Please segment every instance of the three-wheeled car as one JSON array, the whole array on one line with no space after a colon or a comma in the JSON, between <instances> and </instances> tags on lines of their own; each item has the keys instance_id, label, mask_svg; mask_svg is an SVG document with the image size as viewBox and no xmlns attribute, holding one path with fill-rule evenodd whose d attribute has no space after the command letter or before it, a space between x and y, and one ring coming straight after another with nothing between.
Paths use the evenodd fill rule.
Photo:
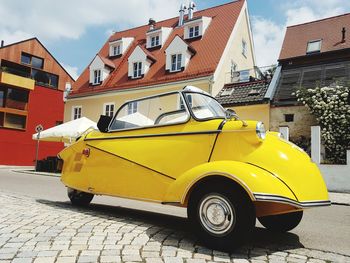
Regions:
<instances>
[{"instance_id":1,"label":"three-wheeled car","mask_svg":"<svg viewBox=\"0 0 350 263\"><path fill-rule=\"evenodd\" d=\"M278 133L266 132L262 122L241 120L232 110L226 110L210 95L194 87L186 87L182 90L166 93L130 101L121 106L113 118L102 116L98 124L99 129L88 132L74 143L58 154L63 164L61 181L68 187L68 195L73 205L86 205L90 203L94 195L108 195L178 206L187 207L188 217L200 239L210 247L229 250L242 242L255 226L256 217L266 228L276 231L288 231L299 225L305 208L330 205L327 189L317 166L302 149L280 137Z\"/></svg>"}]
</instances>

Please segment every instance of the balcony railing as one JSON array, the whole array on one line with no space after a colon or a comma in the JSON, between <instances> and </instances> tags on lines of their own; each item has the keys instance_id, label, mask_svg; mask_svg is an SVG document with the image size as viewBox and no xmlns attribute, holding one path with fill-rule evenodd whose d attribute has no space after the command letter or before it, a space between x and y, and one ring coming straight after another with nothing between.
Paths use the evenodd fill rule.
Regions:
<instances>
[{"instance_id":1,"label":"balcony railing","mask_svg":"<svg viewBox=\"0 0 350 263\"><path fill-rule=\"evenodd\" d=\"M270 65L272 66L258 67L254 67L254 68L238 70L225 73L225 84L234 83L241 83L250 81L267 79L271 79L274 73L274 71L276 67L275 65Z\"/></svg>"}]
</instances>

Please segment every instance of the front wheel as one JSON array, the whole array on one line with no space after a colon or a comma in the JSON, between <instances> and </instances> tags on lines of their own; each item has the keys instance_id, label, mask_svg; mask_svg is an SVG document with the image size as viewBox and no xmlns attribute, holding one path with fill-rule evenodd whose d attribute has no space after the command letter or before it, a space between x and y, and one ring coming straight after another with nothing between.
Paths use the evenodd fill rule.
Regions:
<instances>
[{"instance_id":1,"label":"front wheel","mask_svg":"<svg viewBox=\"0 0 350 263\"><path fill-rule=\"evenodd\" d=\"M68 196L72 204L76 206L85 206L89 205L92 200L94 196L93 194L80 191L71 188L67 188L67 190Z\"/></svg>"},{"instance_id":2,"label":"front wheel","mask_svg":"<svg viewBox=\"0 0 350 263\"><path fill-rule=\"evenodd\" d=\"M279 232L285 232L289 231L293 229L299 224L301 220L303 215L303 211L296 211L298 212L294 212L285 214L275 215L260 217L258 219L261 224L266 228L272 231Z\"/></svg>"},{"instance_id":3,"label":"front wheel","mask_svg":"<svg viewBox=\"0 0 350 263\"><path fill-rule=\"evenodd\" d=\"M192 227L203 243L212 248L230 251L237 246L243 243L247 238L255 225L255 211L250 199L244 191L237 186L230 186L223 184L206 184L205 186L195 189L190 198L187 210L189 219Z\"/></svg>"}]
</instances>

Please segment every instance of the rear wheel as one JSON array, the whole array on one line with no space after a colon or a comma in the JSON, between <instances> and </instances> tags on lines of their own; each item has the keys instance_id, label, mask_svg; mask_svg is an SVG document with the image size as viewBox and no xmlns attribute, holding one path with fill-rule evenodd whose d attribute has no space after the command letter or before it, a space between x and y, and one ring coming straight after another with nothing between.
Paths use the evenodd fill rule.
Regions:
<instances>
[{"instance_id":1,"label":"rear wheel","mask_svg":"<svg viewBox=\"0 0 350 263\"><path fill-rule=\"evenodd\" d=\"M80 191L71 188L67 188L67 190L68 196L72 204L76 206L85 206L89 205L92 200L94 196L93 194Z\"/></svg>"},{"instance_id":2,"label":"rear wheel","mask_svg":"<svg viewBox=\"0 0 350 263\"><path fill-rule=\"evenodd\" d=\"M288 214L275 215L267 216L258 218L259 222L266 228L273 231L280 232L286 232L291 230L295 228L299 224L301 220L303 215L303 211L296 211L298 212L286 213Z\"/></svg>"},{"instance_id":3,"label":"rear wheel","mask_svg":"<svg viewBox=\"0 0 350 263\"><path fill-rule=\"evenodd\" d=\"M189 219L192 227L203 243L210 247L217 249L222 249L228 251L243 243L247 238L255 225L255 211L250 199L244 191L239 186L232 186L218 183L204 184L199 188L194 190L190 197L187 210Z\"/></svg>"}]
</instances>

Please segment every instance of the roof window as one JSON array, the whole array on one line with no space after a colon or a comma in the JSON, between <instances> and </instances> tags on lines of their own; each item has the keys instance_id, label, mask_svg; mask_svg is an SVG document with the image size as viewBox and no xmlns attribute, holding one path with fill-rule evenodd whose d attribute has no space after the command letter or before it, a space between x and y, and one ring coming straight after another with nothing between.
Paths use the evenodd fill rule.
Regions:
<instances>
[{"instance_id":1,"label":"roof window","mask_svg":"<svg viewBox=\"0 0 350 263\"><path fill-rule=\"evenodd\" d=\"M321 46L322 40L312 40L314 41L309 41L307 45L307 52L306 52L307 54L312 53L320 52L321 48Z\"/></svg>"},{"instance_id":2,"label":"roof window","mask_svg":"<svg viewBox=\"0 0 350 263\"><path fill-rule=\"evenodd\" d=\"M231 96L234 91L234 88L228 88L224 90L221 94L221 96Z\"/></svg>"}]
</instances>

